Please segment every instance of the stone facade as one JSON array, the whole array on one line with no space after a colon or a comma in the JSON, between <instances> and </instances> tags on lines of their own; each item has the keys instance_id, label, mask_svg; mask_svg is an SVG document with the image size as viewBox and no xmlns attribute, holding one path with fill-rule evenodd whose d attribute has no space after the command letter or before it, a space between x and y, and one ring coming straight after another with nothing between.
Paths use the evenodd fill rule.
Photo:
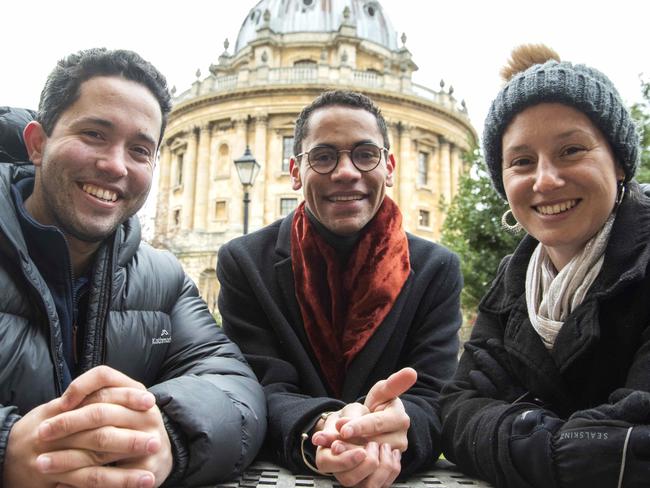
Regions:
<instances>
[{"instance_id":1,"label":"stone facade","mask_svg":"<svg viewBox=\"0 0 650 488\"><path fill-rule=\"evenodd\" d=\"M291 154L294 122L300 110L323 91L333 89L350 89L366 93L380 106L388 124L392 152L397 162L394 187L387 192L401 208L406 230L429 239L437 239L444 216L440 213L440 203L451 199L455 194L459 177L464 169L462 155L477 139L464 103L457 103L451 87L435 90L412 83L412 74L417 68L405 46L406 38L402 35L402 46L397 48L397 38L377 1L337 0L332 3L341 10L334 13L314 11L316 2L305 0L262 0L254 7L242 26L234 54L229 53L227 40L225 50L206 78L197 71L197 80L189 90L176 96L161 151L159 186L154 240L156 245L170 249L178 256L211 308L216 308L217 281L214 275L216 251L220 245L243 232L243 190L233 163L249 147L262 168L249 194L251 199L249 229L254 231L280 218L294 208L303 197L291 189L288 167ZM305 29L302 15L312 15L313 30ZM291 29L299 21L303 24L297 32Z\"/></svg>"}]
</instances>

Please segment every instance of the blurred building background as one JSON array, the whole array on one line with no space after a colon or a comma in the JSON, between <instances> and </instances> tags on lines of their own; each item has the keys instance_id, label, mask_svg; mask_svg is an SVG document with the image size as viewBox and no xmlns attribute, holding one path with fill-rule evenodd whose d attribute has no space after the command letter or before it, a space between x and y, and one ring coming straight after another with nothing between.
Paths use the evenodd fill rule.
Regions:
<instances>
[{"instance_id":1,"label":"blurred building background","mask_svg":"<svg viewBox=\"0 0 650 488\"><path fill-rule=\"evenodd\" d=\"M300 110L324 90L347 89L364 92L380 106L388 124L391 148L397 162L394 187L387 192L401 208L406 230L425 238L437 240L443 219L441 203L450 201L456 191L459 176L465 169L462 156L478 139L470 123L465 102L456 100L453 88L440 81L436 89L412 83L412 73L418 69L407 47L407 34L397 34L378 1L354 0L261 0L249 12L234 43L224 42L224 50L205 75L197 70L195 83L187 90L176 94L161 153L154 244L172 250L198 285L209 306L215 311L218 286L215 275L216 252L220 245L243 232L243 189L232 160L242 157L247 145L262 168L250 192L250 232L262 227L291 212L303 198L291 189L288 164L293 152L293 127ZM435 63L435 50L432 45L431 58L421 62Z\"/></svg>"}]
</instances>

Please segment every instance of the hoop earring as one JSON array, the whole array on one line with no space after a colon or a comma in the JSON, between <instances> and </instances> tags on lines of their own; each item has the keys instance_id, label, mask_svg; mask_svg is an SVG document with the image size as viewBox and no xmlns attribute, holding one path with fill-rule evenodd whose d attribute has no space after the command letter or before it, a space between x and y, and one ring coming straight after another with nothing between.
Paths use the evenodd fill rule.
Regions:
<instances>
[{"instance_id":1,"label":"hoop earring","mask_svg":"<svg viewBox=\"0 0 650 488\"><path fill-rule=\"evenodd\" d=\"M523 229L520 223L516 219L513 214L511 209L509 207L502 216L501 221L502 228L508 232L515 234L520 232ZM508 222L509 214L516 223L512 224Z\"/></svg>"},{"instance_id":2,"label":"hoop earring","mask_svg":"<svg viewBox=\"0 0 650 488\"><path fill-rule=\"evenodd\" d=\"M624 198L626 191L626 187L625 182L624 180L620 180L617 185L617 194L615 202L615 208L618 208L622 202Z\"/></svg>"}]
</instances>

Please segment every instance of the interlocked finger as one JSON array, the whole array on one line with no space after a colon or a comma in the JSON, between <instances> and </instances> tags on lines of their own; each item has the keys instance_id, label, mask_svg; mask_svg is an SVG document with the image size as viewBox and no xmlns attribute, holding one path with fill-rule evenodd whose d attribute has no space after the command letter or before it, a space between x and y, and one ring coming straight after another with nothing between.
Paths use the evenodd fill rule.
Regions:
<instances>
[{"instance_id":1,"label":"interlocked finger","mask_svg":"<svg viewBox=\"0 0 650 488\"><path fill-rule=\"evenodd\" d=\"M333 473L336 478L342 486L347 487L357 486L364 480L377 471L380 465L379 454L379 446L374 442L369 442L365 448L366 454L365 459L354 468L350 470L336 473Z\"/></svg>"},{"instance_id":2,"label":"interlocked finger","mask_svg":"<svg viewBox=\"0 0 650 488\"><path fill-rule=\"evenodd\" d=\"M365 448L347 445L341 446L339 440L332 448L328 448L318 447L316 454L316 465L321 472L337 474L337 473L349 471L359 466L365 459L367 454ZM335 454L334 449L338 449Z\"/></svg>"},{"instance_id":3,"label":"interlocked finger","mask_svg":"<svg viewBox=\"0 0 650 488\"><path fill-rule=\"evenodd\" d=\"M103 466L94 466L76 470L59 475L58 484L65 486L69 486L75 488L152 488L156 485L154 476L151 472L143 470L132 470Z\"/></svg>"},{"instance_id":4,"label":"interlocked finger","mask_svg":"<svg viewBox=\"0 0 650 488\"><path fill-rule=\"evenodd\" d=\"M122 456L114 453L75 449L67 449L45 453L40 455L36 460L37 469L44 474L55 474L64 473L91 466L100 466L112 463L119 460Z\"/></svg>"},{"instance_id":5,"label":"interlocked finger","mask_svg":"<svg viewBox=\"0 0 650 488\"><path fill-rule=\"evenodd\" d=\"M379 464L376 470L358 484L358 488L388 488L398 476L401 470L401 454L396 450L391 450L390 445L384 444L379 446Z\"/></svg>"},{"instance_id":6,"label":"interlocked finger","mask_svg":"<svg viewBox=\"0 0 650 488\"><path fill-rule=\"evenodd\" d=\"M38 429L41 440L52 441L85 431L110 426L145 430L151 422L147 413L133 410L119 405L109 404L91 404L78 409L62 413L41 423Z\"/></svg>"},{"instance_id":7,"label":"interlocked finger","mask_svg":"<svg viewBox=\"0 0 650 488\"><path fill-rule=\"evenodd\" d=\"M155 398L153 394L145 390L129 387L106 387L98 390L89 395L80 403L79 407L89 405L95 403L110 403L119 405L136 410L147 410L155 404Z\"/></svg>"},{"instance_id":8,"label":"interlocked finger","mask_svg":"<svg viewBox=\"0 0 650 488\"><path fill-rule=\"evenodd\" d=\"M53 467L48 472L60 472L92 465L100 465L120 460L140 457L157 452L161 446L160 438L156 435L150 433L108 426L86 431L66 437L63 441L52 443L54 448L51 452L46 453ZM76 455L73 459L77 460L79 464L69 465L69 456L60 454L68 451L86 453L82 456Z\"/></svg>"},{"instance_id":9,"label":"interlocked finger","mask_svg":"<svg viewBox=\"0 0 650 488\"><path fill-rule=\"evenodd\" d=\"M107 366L98 366L88 371L77 378L71 383L61 397L61 400L65 409L75 409L84 399L98 390L108 387L126 387L146 390L145 386L120 372Z\"/></svg>"},{"instance_id":10,"label":"interlocked finger","mask_svg":"<svg viewBox=\"0 0 650 488\"><path fill-rule=\"evenodd\" d=\"M410 425L410 418L405 411L401 400L396 399L391 402L389 408L354 419L341 426L341 437L347 441L360 438L371 439L376 442L387 443L392 447L404 451L407 446L407 432Z\"/></svg>"}]
</instances>

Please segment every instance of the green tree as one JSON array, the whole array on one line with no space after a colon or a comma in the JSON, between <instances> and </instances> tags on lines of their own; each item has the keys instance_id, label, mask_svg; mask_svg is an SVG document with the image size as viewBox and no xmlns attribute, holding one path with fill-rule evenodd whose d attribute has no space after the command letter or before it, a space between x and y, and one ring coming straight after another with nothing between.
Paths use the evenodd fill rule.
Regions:
<instances>
[{"instance_id":1,"label":"green tree","mask_svg":"<svg viewBox=\"0 0 650 488\"><path fill-rule=\"evenodd\" d=\"M477 147L466 155L466 162L470 164L470 169L460 178L458 192L447 209L447 215L442 227L441 242L459 255L465 283L461 297L463 311L471 316L476 312L478 303L487 290L495 276L498 265L502 258L513 251L523 234L514 235L504 230L501 225L501 217L508 208L507 204L497 193L492 186L490 177Z\"/></svg>"},{"instance_id":2,"label":"green tree","mask_svg":"<svg viewBox=\"0 0 650 488\"><path fill-rule=\"evenodd\" d=\"M640 130L642 148L640 165L636 177L637 181L645 183L650 183L650 80L645 80L641 79L641 89L643 101L636 103L631 106L631 110L632 116L635 120Z\"/></svg>"}]
</instances>

